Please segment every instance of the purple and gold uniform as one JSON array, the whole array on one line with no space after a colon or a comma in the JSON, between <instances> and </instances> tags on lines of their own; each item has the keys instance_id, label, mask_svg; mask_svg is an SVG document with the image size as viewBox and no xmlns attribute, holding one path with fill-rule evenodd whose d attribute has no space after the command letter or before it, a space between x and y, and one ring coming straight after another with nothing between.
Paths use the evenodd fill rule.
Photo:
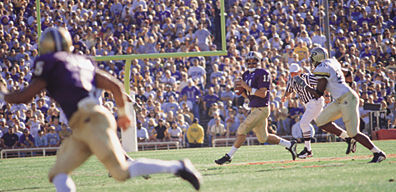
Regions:
<instances>
[{"instance_id":1,"label":"purple and gold uniform","mask_svg":"<svg viewBox=\"0 0 396 192\"><path fill-rule=\"evenodd\" d=\"M128 169L128 165L124 158L123 151L116 134L116 130L117 124L112 114L106 109L98 104L97 100L92 93L96 90L95 85L95 67L92 61L86 57L65 52L58 52L43 55L35 59L34 67L33 78L39 78L47 83L47 90L51 97L55 99L60 105L69 120L69 124L73 132L72 136L64 141L58 153L56 163L48 175L51 182L53 177L61 173L69 174L73 170L82 164L92 154L96 155L100 161L104 164L114 178L118 180L126 180L129 176Z\"/></svg>"},{"instance_id":2,"label":"purple and gold uniform","mask_svg":"<svg viewBox=\"0 0 396 192\"><path fill-rule=\"evenodd\" d=\"M258 89L263 88L267 88L267 94L265 98L263 98L253 95L248 94L249 102L250 100L249 107L264 107L268 106L269 100L269 93L271 82L271 75L264 69L257 69L253 72L245 71L247 72L243 73L242 78L250 87Z\"/></svg>"},{"instance_id":3,"label":"purple and gold uniform","mask_svg":"<svg viewBox=\"0 0 396 192\"><path fill-rule=\"evenodd\" d=\"M251 111L247 118L243 121L238 129L238 134L245 135L253 130L260 143L265 143L268 137L267 123L268 124L267 118L269 117L269 113L270 111L268 106L269 102L269 93L271 82L271 75L264 69L257 69L253 72L246 71L242 76L242 79L251 87L256 89L265 88L267 89L267 94L264 98L253 95L251 95L248 91L247 95L250 102L249 105Z\"/></svg>"},{"instance_id":4,"label":"purple and gold uniform","mask_svg":"<svg viewBox=\"0 0 396 192\"><path fill-rule=\"evenodd\" d=\"M51 97L57 102L58 102L69 120L74 112L76 112L78 108L78 102L82 99L88 97L90 92L95 88L94 83L95 67L89 58L83 56L71 54L66 52L59 52L54 54L46 54L36 58L34 65L33 78L41 78L47 82L47 86L46 88ZM61 87L65 89L58 89Z\"/></svg>"}]
</instances>

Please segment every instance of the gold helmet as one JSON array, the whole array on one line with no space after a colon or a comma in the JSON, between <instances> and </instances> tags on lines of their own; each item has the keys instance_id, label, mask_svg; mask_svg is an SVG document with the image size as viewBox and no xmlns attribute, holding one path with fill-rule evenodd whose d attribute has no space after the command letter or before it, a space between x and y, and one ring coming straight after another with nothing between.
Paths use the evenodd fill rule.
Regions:
<instances>
[{"instance_id":1,"label":"gold helmet","mask_svg":"<svg viewBox=\"0 0 396 192\"><path fill-rule=\"evenodd\" d=\"M69 52L73 52L72 40L71 36L67 29L61 27L57 28L53 27L49 27L42 33L39 42L39 48L40 54L44 54L61 51Z\"/></svg>"},{"instance_id":2,"label":"gold helmet","mask_svg":"<svg viewBox=\"0 0 396 192\"><path fill-rule=\"evenodd\" d=\"M315 67L319 64L324 60L328 58L328 54L327 49L326 49L322 47L316 47L311 50L310 60Z\"/></svg>"}]
</instances>

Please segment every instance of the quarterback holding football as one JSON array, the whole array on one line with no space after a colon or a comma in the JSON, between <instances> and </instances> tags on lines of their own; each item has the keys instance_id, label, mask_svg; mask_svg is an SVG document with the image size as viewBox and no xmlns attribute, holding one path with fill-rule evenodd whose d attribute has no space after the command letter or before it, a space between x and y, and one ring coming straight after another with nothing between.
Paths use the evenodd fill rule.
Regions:
<instances>
[{"instance_id":1,"label":"quarterback holding football","mask_svg":"<svg viewBox=\"0 0 396 192\"><path fill-rule=\"evenodd\" d=\"M270 114L269 102L270 96L271 75L267 70L258 68L258 65L261 61L262 57L260 53L251 50L246 56L245 61L248 70L242 74L242 78L236 79L235 84L236 91L241 92L240 94L244 97L249 100L249 106L251 109L250 113L237 129L237 137L229 153L226 154L218 160L215 160L215 163L221 165L225 163L230 163L233 155L242 145L246 141L246 136L250 131L254 131L259 142L262 143L267 142L271 144L279 144L286 147L286 148L292 155L292 159L295 160L296 156L296 141L287 141L273 134L269 134L267 129L268 127L268 118Z\"/></svg>"}]
</instances>

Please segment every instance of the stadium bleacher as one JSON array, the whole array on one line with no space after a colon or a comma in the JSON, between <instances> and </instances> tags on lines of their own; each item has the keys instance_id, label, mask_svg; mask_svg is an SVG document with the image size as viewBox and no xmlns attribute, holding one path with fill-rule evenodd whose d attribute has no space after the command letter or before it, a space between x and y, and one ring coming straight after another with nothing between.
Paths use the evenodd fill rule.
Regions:
<instances>
[{"instance_id":1,"label":"stadium bleacher","mask_svg":"<svg viewBox=\"0 0 396 192\"><path fill-rule=\"evenodd\" d=\"M310 67L307 50L319 45L324 46L323 23L324 7L311 0L289 1L258 1L226 1L227 56L136 60L132 62L131 90L135 91L142 107L137 117L149 134L147 141L140 144L141 149L164 149L187 147L188 143L174 143L166 132L164 138L156 138L156 127L160 118L169 123L176 123L183 131L183 136L195 117L199 118L202 126L207 130L214 113L219 114L226 129L230 131L238 126L244 118L243 99L226 86L233 87L234 81L246 68L244 64L244 55L250 50L260 51L264 56L261 66L270 71L272 75L271 103L274 108L271 115L275 128L290 130L296 116L300 115L304 105L297 103L293 106L279 101L285 90L290 63L297 63L308 72ZM68 28L73 37L75 52L92 56L149 53L217 50L220 41L216 32L220 28L215 23L215 15L216 1L201 0L179 1L133 1L123 0L116 3L109 1L64 0L56 1L41 1L41 21L42 29L53 26L62 26ZM389 0L349 1L330 1L330 9L331 55L338 59L346 69L352 72L353 79L351 87L357 91L364 102L372 104L381 104L381 110L385 112L387 128L396 128L395 84L396 56L395 3ZM1 80L7 83L8 89L13 91L26 87L31 79L33 59L38 55L37 46L38 36L34 1L1 1L0 6L0 56ZM57 147L68 132L60 128L67 123L59 107L44 93L27 104L9 105L0 100L0 135L3 139L0 145L0 149L20 149L20 140L12 141L9 135L15 134L19 137L24 129L29 129L34 140L48 141L26 147ZM124 74L124 61L97 62L99 67L108 71L121 80ZM196 92L194 96L183 99L182 88L188 87L189 82ZM205 147L212 143L215 147L217 140L209 141L209 134L205 131ZM366 124L365 131L370 133L369 120L364 117L362 122ZM104 103L112 101L111 95L104 93L103 98ZM362 116L371 112L362 108L360 112ZM172 97L176 98L175 103L168 100ZM317 129L318 135L325 134ZM55 132L51 132L51 127L55 127ZM232 136L222 140L232 140ZM169 72L171 77L165 76ZM181 115L184 119L179 121ZM39 136L41 130L43 135Z\"/></svg>"}]
</instances>

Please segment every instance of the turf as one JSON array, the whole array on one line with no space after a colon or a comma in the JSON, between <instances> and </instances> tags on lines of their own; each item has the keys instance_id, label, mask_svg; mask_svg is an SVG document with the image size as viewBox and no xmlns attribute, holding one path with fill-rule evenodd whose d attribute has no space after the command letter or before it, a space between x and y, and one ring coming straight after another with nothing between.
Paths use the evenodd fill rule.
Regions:
<instances>
[{"instance_id":1,"label":"turf","mask_svg":"<svg viewBox=\"0 0 396 192\"><path fill-rule=\"evenodd\" d=\"M204 181L201 191L210 192L234 191L236 192L273 191L391 191L396 191L396 141L376 141L375 144L387 153L388 158L380 164L368 164L372 153L359 144L358 150L355 154L345 155L346 144L342 142L332 143L313 143L314 157L304 160L290 161L291 155L283 147L274 145L244 146L236 153L232 163L224 166L217 166L213 161L228 152L230 147L151 151L146 151L129 154L135 158L141 157L162 159L166 160L187 158L191 159L203 176ZM137 191L141 192L150 191L162 191L177 192L194 191L190 185L180 179L169 174L163 174L153 175L151 179L135 178L122 183L108 177L105 169L95 157L91 157L85 164L73 172L72 177L76 184L78 191L93 191L97 192L106 191L116 192L121 191ZM56 157L41 157L10 159L0 160L0 191L54 191L54 187L47 179L47 172L54 162ZM304 145L300 144L298 150L302 149Z\"/></svg>"}]
</instances>

